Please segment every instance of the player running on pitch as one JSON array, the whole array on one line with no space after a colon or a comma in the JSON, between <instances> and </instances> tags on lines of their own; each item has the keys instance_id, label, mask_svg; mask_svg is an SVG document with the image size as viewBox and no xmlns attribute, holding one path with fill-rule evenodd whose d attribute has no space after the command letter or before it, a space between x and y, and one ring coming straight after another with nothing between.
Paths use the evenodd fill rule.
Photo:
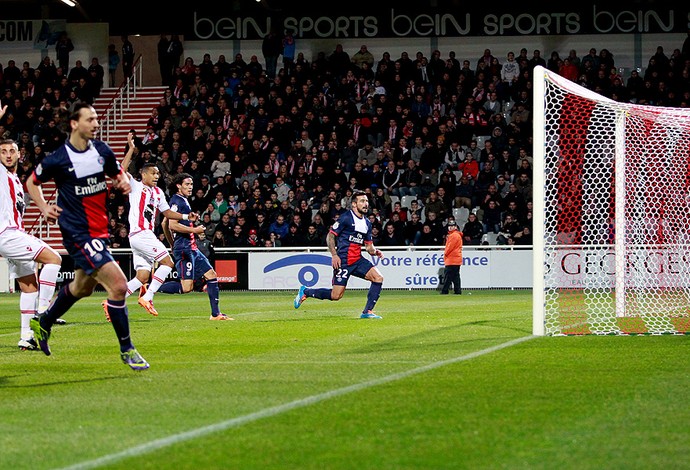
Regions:
<instances>
[{"instance_id":1,"label":"player running on pitch","mask_svg":"<svg viewBox=\"0 0 690 470\"><path fill-rule=\"evenodd\" d=\"M38 346L30 326L30 319L38 312L45 311L54 294L57 278L61 265L61 256L43 241L25 232L23 220L25 205L23 187L17 173L20 152L17 143L12 140L1 140L0 145L0 227L0 255L8 260L11 277L17 280L20 291L20 339L17 346L22 350L37 350ZM44 264L37 281L36 275L36 262ZM0 108L0 119L4 114L8 105Z\"/></svg>"},{"instance_id":2,"label":"player running on pitch","mask_svg":"<svg viewBox=\"0 0 690 470\"><path fill-rule=\"evenodd\" d=\"M136 272L136 276L127 282L127 296L140 289L145 290L137 302L149 313L157 317L158 313L153 304L153 297L174 267L173 261L166 248L153 232L160 212L170 220L183 220L196 221L198 217L197 213L181 214L170 209L165 194L157 184L160 177L160 171L154 163L145 163L141 170L141 181L136 180L128 171L127 174L131 188L129 195L130 208L129 213L130 232L129 236L130 246L133 253L133 261ZM132 132L127 136L129 148L121 164L126 171L131 161L135 147ZM158 265L147 288L142 288L149 280L153 266L157 261ZM106 317L110 321L106 303L102 302Z\"/></svg>"},{"instance_id":3,"label":"player running on pitch","mask_svg":"<svg viewBox=\"0 0 690 470\"><path fill-rule=\"evenodd\" d=\"M176 262L176 268L181 281L168 281L161 286L159 292L172 294L185 293L189 292L193 289L195 280L205 280L211 309L210 320L218 321L235 320L220 312L219 301L219 288L217 274L204 254L200 251L196 242L196 235L204 232L205 226L195 226L188 220L177 220L165 218L162 225L166 238L173 248L173 256ZM182 214L191 214L191 208L187 198L192 194L193 184L193 179L191 175L184 173L175 175L171 189L176 193L171 197L170 204L173 211L177 211Z\"/></svg>"},{"instance_id":4,"label":"player running on pitch","mask_svg":"<svg viewBox=\"0 0 690 470\"><path fill-rule=\"evenodd\" d=\"M48 342L53 324L80 299L90 296L98 284L102 285L108 293L107 306L119 344L121 360L133 370L149 369L149 364L138 352L131 339L126 301L127 278L108 249L107 211L106 206L107 183L106 175L112 179L114 188L127 195L132 188L109 144L94 138L100 126L95 108L86 103L76 103L72 111L64 109L59 110L60 126L70 133L65 143L41 161L27 182L27 189L40 210L49 221L58 220L65 248L75 264L75 278L60 290L46 312L32 317L30 324L39 347L47 355L52 354ZM50 204L45 200L40 185L50 180L55 180L58 191L57 205Z\"/></svg>"},{"instance_id":5,"label":"player running on pitch","mask_svg":"<svg viewBox=\"0 0 690 470\"><path fill-rule=\"evenodd\" d=\"M332 265L334 272L331 289L323 288L308 288L302 285L294 300L294 305L296 309L309 297L324 300L336 301L341 299L351 276L362 278L371 282L365 306L360 318L367 319L378 319L383 318L373 312L381 292L383 277L377 268L367 259L362 256L362 246L371 255L383 258L383 253L374 247L372 239L372 224L366 217L369 207L369 201L367 195L363 191L355 190L351 197L351 210L342 214L336 222L331 227L327 237L327 245L332 257Z\"/></svg>"}]
</instances>

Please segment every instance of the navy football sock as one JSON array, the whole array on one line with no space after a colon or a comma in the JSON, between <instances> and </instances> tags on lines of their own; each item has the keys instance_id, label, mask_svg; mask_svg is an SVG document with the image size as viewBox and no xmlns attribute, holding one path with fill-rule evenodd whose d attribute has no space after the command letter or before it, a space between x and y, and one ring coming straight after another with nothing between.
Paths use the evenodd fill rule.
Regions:
<instances>
[{"instance_id":1,"label":"navy football sock","mask_svg":"<svg viewBox=\"0 0 690 470\"><path fill-rule=\"evenodd\" d=\"M114 329L117 335L121 351L123 352L132 348L128 318L128 310L125 300L114 300L106 299L108 312Z\"/></svg>"},{"instance_id":2,"label":"navy football sock","mask_svg":"<svg viewBox=\"0 0 690 470\"><path fill-rule=\"evenodd\" d=\"M213 316L217 316L220 312L219 305L219 287L217 279L207 280L206 288L207 286L207 292L209 299L211 307L211 312Z\"/></svg>"},{"instance_id":3,"label":"navy football sock","mask_svg":"<svg viewBox=\"0 0 690 470\"><path fill-rule=\"evenodd\" d=\"M369 290L367 296L367 302L363 313L373 310L380 296L382 288L382 283L372 282Z\"/></svg>"},{"instance_id":4,"label":"navy football sock","mask_svg":"<svg viewBox=\"0 0 690 470\"><path fill-rule=\"evenodd\" d=\"M332 290L331 289L323 288L313 289L309 288L304 291L304 294L308 297L324 300L332 300L331 294Z\"/></svg>"},{"instance_id":5,"label":"navy football sock","mask_svg":"<svg viewBox=\"0 0 690 470\"><path fill-rule=\"evenodd\" d=\"M45 329L46 325L49 329L55 322L59 318L71 308L79 299L71 294L68 283L58 293L55 299L43 316L41 320L41 324Z\"/></svg>"},{"instance_id":6,"label":"navy football sock","mask_svg":"<svg viewBox=\"0 0 690 470\"><path fill-rule=\"evenodd\" d=\"M176 281L167 281L161 285L157 292L160 292L170 294L180 294L183 292L181 283Z\"/></svg>"}]
</instances>

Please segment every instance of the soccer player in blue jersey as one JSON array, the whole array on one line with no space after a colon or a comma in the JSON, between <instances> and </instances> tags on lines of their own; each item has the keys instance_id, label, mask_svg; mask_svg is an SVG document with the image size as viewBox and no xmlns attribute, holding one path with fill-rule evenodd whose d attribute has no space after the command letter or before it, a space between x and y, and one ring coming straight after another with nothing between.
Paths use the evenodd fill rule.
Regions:
<instances>
[{"instance_id":1,"label":"soccer player in blue jersey","mask_svg":"<svg viewBox=\"0 0 690 470\"><path fill-rule=\"evenodd\" d=\"M195 226L188 215L193 214L187 198L191 196L193 188L193 177L185 172L174 176L171 190L175 192L170 201L170 211L188 216L182 220L164 218L162 225L166 238L173 249L173 256L181 282L169 281L161 285L157 292L175 294L189 292L193 290L195 280L205 279L207 292L211 308L210 320L224 321L234 319L220 312L219 301L219 288L217 275L206 256L199 250L196 241L196 235L205 231L205 226Z\"/></svg>"},{"instance_id":2,"label":"soccer player in blue jersey","mask_svg":"<svg viewBox=\"0 0 690 470\"><path fill-rule=\"evenodd\" d=\"M75 104L73 111L61 110L59 116L70 135L64 144L43 159L27 182L27 190L47 220L58 222L62 234L64 247L75 263L75 279L61 289L53 302L45 312L32 317L31 326L40 349L47 355L52 354L48 344L52 326L77 301L92 294L99 282L108 293L107 305L110 317L119 342L122 361L134 370L148 369L149 364L137 351L131 340L126 302L127 278L113 258L108 248L109 239L107 225L108 220L106 206L107 183L106 176L112 179L114 188L126 194L131 190L128 179L117 160L112 150L106 143L94 138L100 124L95 109L86 103ZM58 192L57 205L46 203L40 184L55 179Z\"/></svg>"},{"instance_id":3,"label":"soccer player in blue jersey","mask_svg":"<svg viewBox=\"0 0 690 470\"><path fill-rule=\"evenodd\" d=\"M378 319L382 318L373 311L381 293L383 277L377 268L367 259L362 256L362 247L371 255L383 258L383 253L374 247L372 239L372 225L366 216L369 208L369 201L367 195L363 191L355 190L351 197L351 209L341 215L331 227L327 236L327 245L332 257L332 265L334 272L331 289L323 288L308 288L302 285L294 300L294 305L296 309L309 297L324 300L340 300L344 294L349 278L353 276L365 279L371 282L365 306L360 318L367 319Z\"/></svg>"}]
</instances>

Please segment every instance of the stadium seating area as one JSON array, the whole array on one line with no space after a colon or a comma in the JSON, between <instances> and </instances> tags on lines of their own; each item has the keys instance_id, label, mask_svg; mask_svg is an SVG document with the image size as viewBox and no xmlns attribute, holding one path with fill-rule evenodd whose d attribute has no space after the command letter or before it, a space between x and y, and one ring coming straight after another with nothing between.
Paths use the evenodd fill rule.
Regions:
<instances>
[{"instance_id":1,"label":"stadium seating area","mask_svg":"<svg viewBox=\"0 0 690 470\"><path fill-rule=\"evenodd\" d=\"M137 136L135 156L129 170L135 175L145 162L157 162L162 175L159 183L166 191L175 174L185 172L193 176L196 187L189 203L201 214L214 246L322 246L328 226L347 209L350 191L360 188L371 195L371 221L381 229L391 220L405 245L413 243L428 224L434 236L424 242L442 246L445 222L453 216L462 229L472 214L477 215L483 236L466 244L520 243L514 235L531 225L532 134L531 97L532 69L540 64L610 99L651 105L685 107L690 103L690 60L678 49L668 56L661 50L651 57L647 68L621 76L611 51L593 49L580 58L574 50L566 56L551 55L547 60L524 49L517 53L478 51L477 57L461 60L437 50L393 59L385 54L379 59L359 52L320 53L310 61L298 54L293 64L269 79L264 65L254 57L246 63L240 53L229 63L222 57L186 58L173 75L147 119L145 133ZM20 69L12 60L1 71L8 111L0 124L2 137L17 139L22 153L20 176L26 178L41 159L59 145L63 138L51 118L54 110L80 101L95 102L103 87L103 69L97 64L68 71L56 68L48 59L35 67L25 61ZM113 246L127 247L127 200L115 192L109 198ZM518 221L510 226L502 226L508 212ZM420 213L419 227L412 226L411 213ZM242 227L240 238L233 234L236 224ZM295 224L298 231L285 230Z\"/></svg>"}]
</instances>

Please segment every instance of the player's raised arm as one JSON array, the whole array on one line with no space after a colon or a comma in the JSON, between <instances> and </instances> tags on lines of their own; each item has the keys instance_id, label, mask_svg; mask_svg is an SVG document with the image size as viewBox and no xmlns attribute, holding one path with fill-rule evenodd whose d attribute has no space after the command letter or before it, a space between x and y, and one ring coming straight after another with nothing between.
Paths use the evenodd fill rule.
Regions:
<instances>
[{"instance_id":1,"label":"player's raised arm","mask_svg":"<svg viewBox=\"0 0 690 470\"><path fill-rule=\"evenodd\" d=\"M127 172L133 156L135 148L133 137L133 132L128 132L127 139L128 149L123 159L121 164L124 171Z\"/></svg>"}]
</instances>

